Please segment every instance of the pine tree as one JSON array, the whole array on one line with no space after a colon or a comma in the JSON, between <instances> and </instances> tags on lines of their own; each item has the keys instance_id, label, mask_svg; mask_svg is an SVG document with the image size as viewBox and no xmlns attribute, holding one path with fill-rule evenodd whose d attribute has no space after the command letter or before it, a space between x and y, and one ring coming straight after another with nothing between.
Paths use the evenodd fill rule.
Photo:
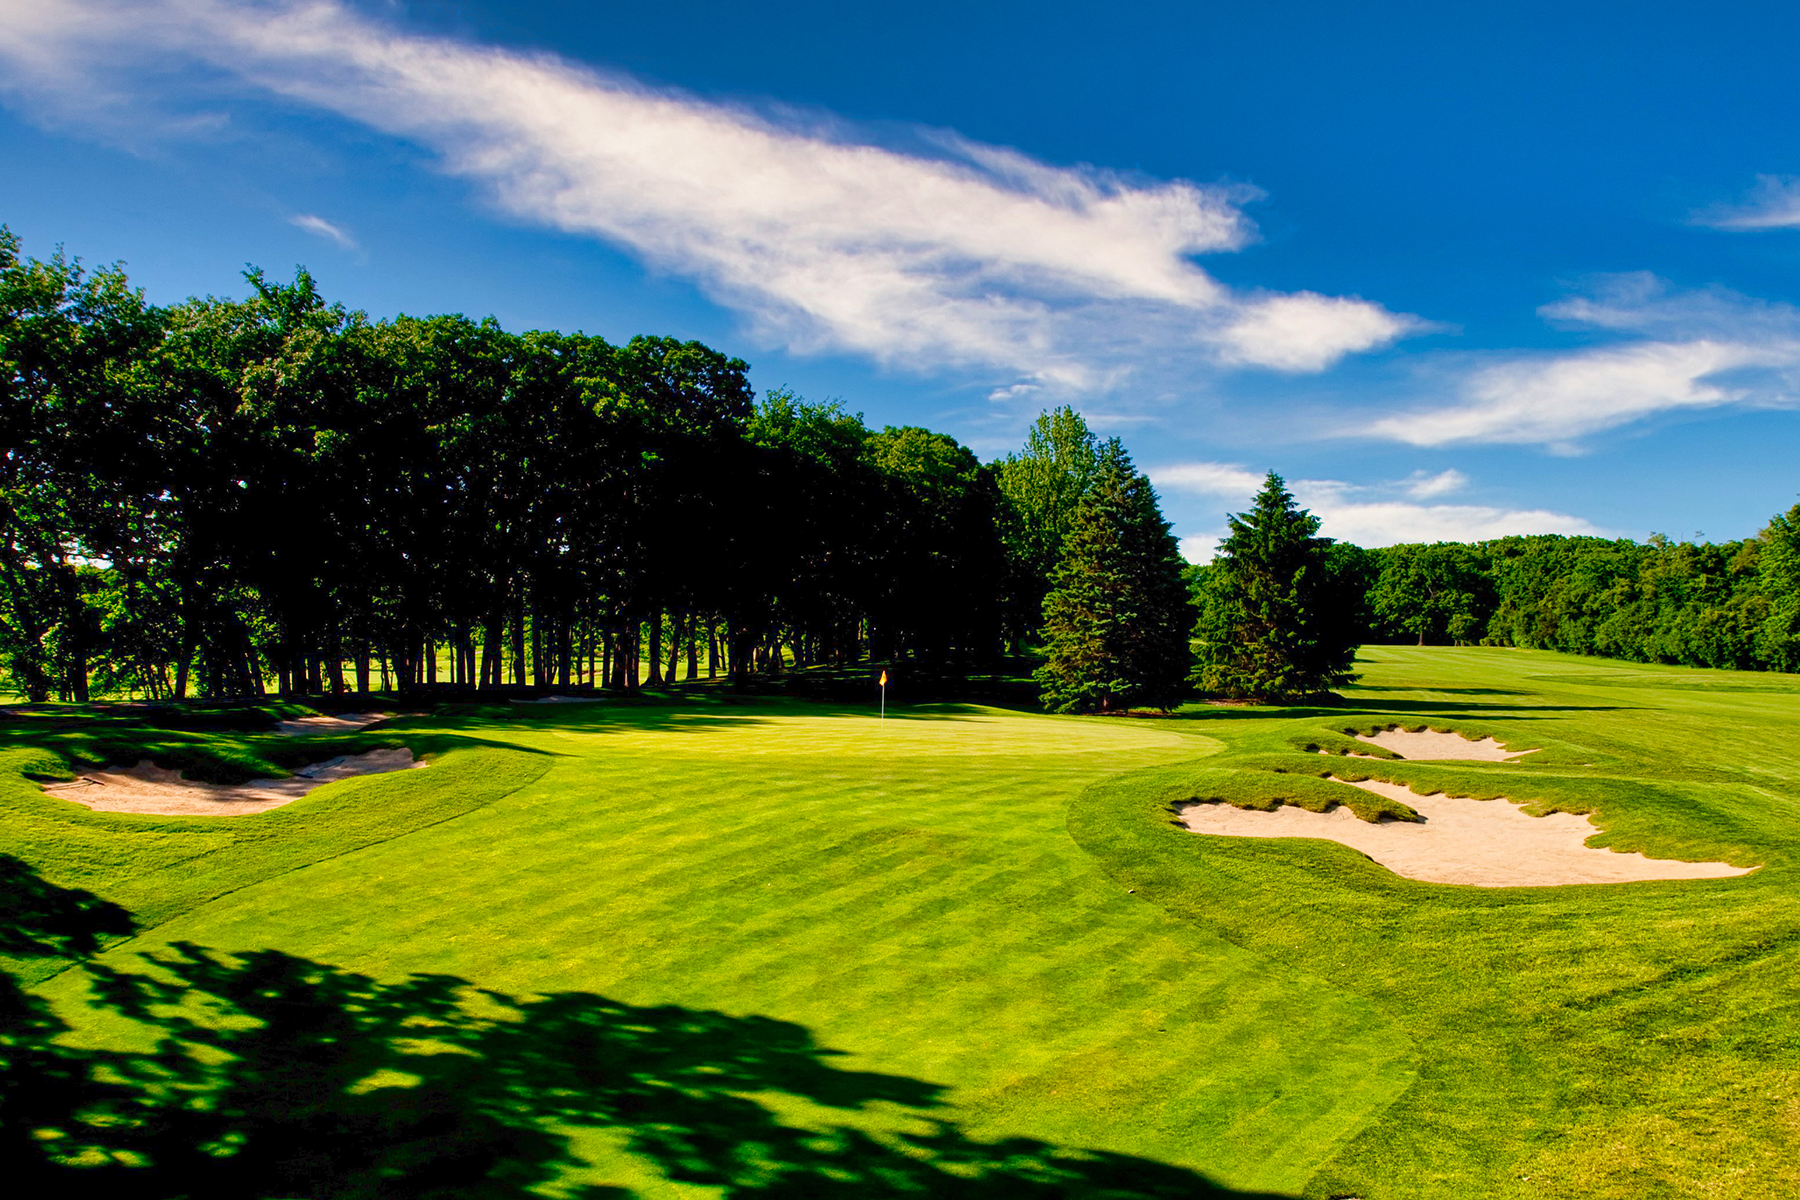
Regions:
<instances>
[{"instance_id":1,"label":"pine tree","mask_svg":"<svg viewBox=\"0 0 1800 1200\"><path fill-rule=\"evenodd\" d=\"M1227 517L1231 531L1212 566L1203 610L1195 631L1200 643L1196 683L1205 691L1282 702L1321 697L1332 687L1355 679L1350 670L1361 634L1356 605L1340 594L1330 565L1332 539L1318 537L1319 519L1298 506L1279 475L1270 472L1250 511Z\"/></svg>"},{"instance_id":2,"label":"pine tree","mask_svg":"<svg viewBox=\"0 0 1800 1200\"><path fill-rule=\"evenodd\" d=\"M1191 657L1186 633L1193 616L1177 544L1159 510L1154 492L1115 439L1106 445L1094 483L1076 511L1050 593L1043 602L1047 659L1034 676L1043 687L1043 701L1051 711L1123 711L1135 706L1171 707L1182 695Z\"/></svg>"}]
</instances>

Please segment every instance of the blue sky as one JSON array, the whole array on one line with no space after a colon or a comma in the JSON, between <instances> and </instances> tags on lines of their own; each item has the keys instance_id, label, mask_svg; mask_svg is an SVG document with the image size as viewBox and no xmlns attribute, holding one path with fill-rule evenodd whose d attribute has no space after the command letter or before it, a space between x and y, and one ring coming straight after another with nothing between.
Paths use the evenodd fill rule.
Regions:
<instances>
[{"instance_id":1,"label":"blue sky","mask_svg":"<svg viewBox=\"0 0 1800 1200\"><path fill-rule=\"evenodd\" d=\"M1191 552L1201 554L1265 469L1281 471L1334 534L1367 544L1538 531L1745 537L1800 493L1800 107L1791 98L1792 6L1140 4L717 5L228 3L223 0L0 0L0 216L40 255L62 243L91 262L121 260L154 300L241 292L245 262L282 274L304 262L330 297L372 313L461 311L527 327L698 337L750 360L756 384L841 400L876 424L919 423L954 433L988 458L1007 450L1041 407L1070 402L1133 449Z\"/></svg>"}]
</instances>

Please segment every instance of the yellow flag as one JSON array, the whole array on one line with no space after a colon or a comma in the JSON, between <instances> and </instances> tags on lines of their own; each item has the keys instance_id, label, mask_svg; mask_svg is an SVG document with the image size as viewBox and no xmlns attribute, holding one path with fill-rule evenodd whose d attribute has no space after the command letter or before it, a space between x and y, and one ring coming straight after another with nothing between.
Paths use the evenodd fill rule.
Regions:
<instances>
[{"instance_id":1,"label":"yellow flag","mask_svg":"<svg viewBox=\"0 0 1800 1200\"><path fill-rule=\"evenodd\" d=\"M888 681L887 673L884 669L881 673L879 681L879 686L885 688Z\"/></svg>"}]
</instances>

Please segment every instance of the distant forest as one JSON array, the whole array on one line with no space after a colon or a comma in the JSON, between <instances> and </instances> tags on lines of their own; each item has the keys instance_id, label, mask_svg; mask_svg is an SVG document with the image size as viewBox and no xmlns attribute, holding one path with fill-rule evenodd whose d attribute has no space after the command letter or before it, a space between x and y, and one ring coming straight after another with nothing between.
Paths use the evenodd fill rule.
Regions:
<instances>
[{"instance_id":1,"label":"distant forest","mask_svg":"<svg viewBox=\"0 0 1800 1200\"><path fill-rule=\"evenodd\" d=\"M119 269L24 257L18 238L0 225L0 664L13 690L34 700L128 694L157 699L323 693L441 686L635 689L700 678L768 676L819 665L909 661L940 673L980 670L1044 643L1047 595L1080 587L1104 610L1109 576L1068 570L1067 544L1108 534L1079 513L1098 488L1134 500L1141 557L1174 554L1151 491L1116 441L1102 444L1068 408L1041 416L1021 451L988 464L949 436L918 427L869 428L858 415L781 391L754 397L744 362L692 341L504 330L460 315L376 320L324 300L305 271L286 284L249 271L249 296L151 306ZM1511 538L1472 546L1330 547L1335 596L1370 641L1505 644L1708 666L1800 670L1800 507L1753 540L1716 546L1551 537ZM1214 567L1187 572L1203 614ZM1149 576L1121 559L1116 577ZM1190 618L1181 597L1159 603Z\"/></svg>"},{"instance_id":2,"label":"distant forest","mask_svg":"<svg viewBox=\"0 0 1800 1200\"><path fill-rule=\"evenodd\" d=\"M1401 545L1373 551L1337 546L1337 561L1366 598L1368 641L1388 643L1501 645L1700 667L1800 671L1800 507L1774 517L1757 537L1722 543L1677 543L1657 534L1646 543L1590 537L1514 536L1473 544Z\"/></svg>"}]
</instances>

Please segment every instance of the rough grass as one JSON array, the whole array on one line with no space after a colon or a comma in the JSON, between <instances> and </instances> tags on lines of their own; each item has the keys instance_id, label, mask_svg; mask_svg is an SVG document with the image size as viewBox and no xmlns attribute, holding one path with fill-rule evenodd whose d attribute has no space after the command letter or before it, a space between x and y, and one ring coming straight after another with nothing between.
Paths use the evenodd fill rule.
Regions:
<instances>
[{"instance_id":1,"label":"rough grass","mask_svg":"<svg viewBox=\"0 0 1800 1200\"><path fill-rule=\"evenodd\" d=\"M860 710L788 702L477 709L399 722L377 735L436 755L434 770L344 781L271 813L222 821L93 814L45 797L20 776L111 733L17 741L0 786L0 826L8 846L55 878L120 900L151 926L110 961L179 939L236 952L268 946L387 979L437 971L515 995L580 988L633 1005L666 1004L795 1022L844 1055L845 1066L945 1084L948 1116L976 1137L1026 1136L1189 1166L1226 1184L1315 1197L1799 1195L1800 905L1792 861L1800 836L1800 714L1787 680L1511 651L1406 648L1365 653L1363 682L1339 708L1194 707L1166 720L1081 720L952 707L909 710L882 723ZM1325 774L1592 814L1601 846L1763 867L1740 879L1504 890L1434 885L1396 877L1351 849L1322 841L1200 838L1173 824L1169 805L1195 797L1261 806L1384 803ZM1337 738L1394 724L1450 730L1545 751L1510 765L1320 758ZM590 1165L566 1181L619 1184L649 1195L686 1195L608 1137L582 1140ZM245 770L282 751L241 730L132 733ZM83 1015L73 972L43 985L67 1013ZM877 1134L913 1117L875 1109L855 1117Z\"/></svg>"}]
</instances>

